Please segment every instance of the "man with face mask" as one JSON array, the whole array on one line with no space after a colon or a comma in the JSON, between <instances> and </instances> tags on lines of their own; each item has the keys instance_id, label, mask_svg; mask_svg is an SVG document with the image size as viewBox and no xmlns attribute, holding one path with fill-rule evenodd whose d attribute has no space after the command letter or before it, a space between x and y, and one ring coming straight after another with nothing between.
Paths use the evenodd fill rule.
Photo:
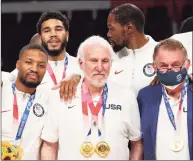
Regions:
<instances>
[{"instance_id":1,"label":"man with face mask","mask_svg":"<svg viewBox=\"0 0 193 161\"><path fill-rule=\"evenodd\" d=\"M141 117L141 121L143 137L144 149L144 160L192 160L192 94L191 85L189 81L187 72L190 65L190 61L187 56L187 52L183 45L179 41L172 39L167 39L160 42L155 48L153 57L154 63L153 61L154 68L157 74L158 79L161 80L159 84L152 86L148 86L140 90L137 98L139 106Z\"/></svg>"}]
</instances>

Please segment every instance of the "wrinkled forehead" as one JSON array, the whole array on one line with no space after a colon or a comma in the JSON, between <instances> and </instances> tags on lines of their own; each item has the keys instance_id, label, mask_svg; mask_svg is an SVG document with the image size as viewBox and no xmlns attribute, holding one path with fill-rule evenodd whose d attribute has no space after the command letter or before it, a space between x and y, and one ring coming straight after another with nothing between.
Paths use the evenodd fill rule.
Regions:
<instances>
[{"instance_id":1,"label":"wrinkled forehead","mask_svg":"<svg viewBox=\"0 0 193 161\"><path fill-rule=\"evenodd\" d=\"M101 57L111 59L110 49L107 47L101 44L89 44L88 46L87 44L84 48L85 55L83 56L88 57L94 57L103 58Z\"/></svg>"}]
</instances>

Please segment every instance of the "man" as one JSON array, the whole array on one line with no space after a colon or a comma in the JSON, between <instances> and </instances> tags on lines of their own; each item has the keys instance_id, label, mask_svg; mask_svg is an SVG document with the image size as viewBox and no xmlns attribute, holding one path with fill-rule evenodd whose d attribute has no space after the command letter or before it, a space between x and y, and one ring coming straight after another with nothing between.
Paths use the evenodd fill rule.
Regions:
<instances>
[{"instance_id":1,"label":"man","mask_svg":"<svg viewBox=\"0 0 193 161\"><path fill-rule=\"evenodd\" d=\"M191 86L188 80L187 72L190 65L190 61L187 56L187 52L183 45L179 41L172 39L167 39L160 42L155 48L153 58L154 62L154 66L157 76L161 83L153 86L148 86L143 89L139 91L138 97L138 101L139 107L141 114L141 120L143 137L144 149L144 160L192 160L192 95Z\"/></svg>"},{"instance_id":2,"label":"man","mask_svg":"<svg viewBox=\"0 0 193 161\"><path fill-rule=\"evenodd\" d=\"M42 45L41 38L39 34L37 33L35 34L34 34L30 40L30 44L37 44Z\"/></svg>"},{"instance_id":3,"label":"man","mask_svg":"<svg viewBox=\"0 0 193 161\"><path fill-rule=\"evenodd\" d=\"M47 71L43 80L42 79L42 84L46 84L51 88L55 86L56 85L60 85L61 81L65 79L64 83L62 85L62 92L60 92L66 94L61 97L65 99L66 100L71 100L73 95L75 94L75 88L74 84L76 84L77 80L79 83L81 72L78 66L77 60L76 58L71 56L66 52L66 48L69 37L69 22L67 18L60 12L56 11L51 11L47 12L44 12L40 17L36 25L38 34L40 36L43 47L47 50L48 54L48 60ZM17 75L15 71L11 72L15 75ZM40 84L39 88L43 87ZM67 91L70 90L70 92Z\"/></svg>"},{"instance_id":4,"label":"man","mask_svg":"<svg viewBox=\"0 0 193 161\"><path fill-rule=\"evenodd\" d=\"M182 22L180 29L180 33L190 32L193 31L193 16L189 17Z\"/></svg>"},{"instance_id":5,"label":"man","mask_svg":"<svg viewBox=\"0 0 193 161\"><path fill-rule=\"evenodd\" d=\"M78 65L77 60L76 58L71 56L66 52L66 48L69 37L69 22L67 18L61 13L57 11L53 12L46 12L41 15L37 23L37 31L41 37L42 45L47 51L48 53L48 59L49 59L47 67L47 72L45 75L43 82L48 81L52 83L52 85L56 85L65 78L66 78L71 75L69 74L75 73L79 73L79 69Z\"/></svg>"},{"instance_id":6,"label":"man","mask_svg":"<svg viewBox=\"0 0 193 161\"><path fill-rule=\"evenodd\" d=\"M109 43L99 36L92 36L83 42L78 49L79 61L80 68L82 69L85 76L78 87L75 99L64 108L64 104L60 101L57 91L52 97L51 109L42 133L42 139L44 140L41 151L41 159L46 160L55 160L58 154L58 160L83 160L86 158L93 160L97 159L120 160L135 160L142 159L142 146L140 128L140 121L138 107L134 93L128 88L112 82L106 82L110 71L112 58L114 53ZM131 143L131 150L129 155L128 143L130 139ZM59 146L59 151L57 151L57 146Z\"/></svg>"},{"instance_id":7,"label":"man","mask_svg":"<svg viewBox=\"0 0 193 161\"><path fill-rule=\"evenodd\" d=\"M155 75L155 72L152 66L152 60L153 50L157 42L154 41L151 36L145 35L144 32L145 18L143 13L138 7L134 5L129 3L125 3L111 10L108 17L107 22L108 31L107 36L111 44L115 51L120 51L117 53L119 60L114 62L112 72L110 78L115 81L119 83L123 84L127 86L131 86L135 93L137 94L139 90L149 84L153 79Z\"/></svg>"},{"instance_id":8,"label":"man","mask_svg":"<svg viewBox=\"0 0 193 161\"><path fill-rule=\"evenodd\" d=\"M2 123L2 159L5 160L39 160L39 150L41 143L40 137L44 122L44 119L46 115L49 97L48 98L49 92L46 88L44 92L40 92L37 88L43 78L46 71L46 67L48 60L48 56L46 50L40 45L31 44L23 47L20 52L19 56L19 60L17 61L16 66L18 74L15 82L5 81L3 82L2 91L2 107L1 111Z\"/></svg>"},{"instance_id":9,"label":"man","mask_svg":"<svg viewBox=\"0 0 193 161\"><path fill-rule=\"evenodd\" d=\"M180 33L176 34L171 37L172 38L179 41L183 44L187 51L188 56L191 62L190 62L191 64L189 65L191 65L188 72L190 75L192 72L192 59L193 47L192 43L193 45L193 16L191 17L190 17L184 20L181 25L180 29Z\"/></svg>"}]
</instances>

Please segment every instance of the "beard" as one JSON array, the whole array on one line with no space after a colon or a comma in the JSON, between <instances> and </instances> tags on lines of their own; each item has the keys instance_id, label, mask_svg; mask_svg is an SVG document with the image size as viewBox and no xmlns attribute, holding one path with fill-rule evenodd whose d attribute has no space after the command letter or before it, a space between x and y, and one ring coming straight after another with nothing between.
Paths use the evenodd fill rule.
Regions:
<instances>
[{"instance_id":1,"label":"beard","mask_svg":"<svg viewBox=\"0 0 193 161\"><path fill-rule=\"evenodd\" d=\"M126 46L125 43L120 44L116 44L114 41L110 40L109 41L110 43L114 51L114 52L118 52L124 48Z\"/></svg>"},{"instance_id":2,"label":"beard","mask_svg":"<svg viewBox=\"0 0 193 161\"><path fill-rule=\"evenodd\" d=\"M47 51L49 56L58 56L64 49L64 47L65 49L67 45L67 41L65 38L64 41L62 41L61 47L59 49L49 50L48 45L46 42L42 41L42 45L46 50Z\"/></svg>"},{"instance_id":3,"label":"beard","mask_svg":"<svg viewBox=\"0 0 193 161\"><path fill-rule=\"evenodd\" d=\"M98 82L99 81L92 80L92 78L85 73L84 73L86 80L95 87L101 87L105 85L107 79L106 78L102 81Z\"/></svg>"},{"instance_id":4,"label":"beard","mask_svg":"<svg viewBox=\"0 0 193 161\"><path fill-rule=\"evenodd\" d=\"M29 88L36 88L41 82L42 81L32 82L26 81L26 79L25 78L20 76L19 79L23 85Z\"/></svg>"}]
</instances>

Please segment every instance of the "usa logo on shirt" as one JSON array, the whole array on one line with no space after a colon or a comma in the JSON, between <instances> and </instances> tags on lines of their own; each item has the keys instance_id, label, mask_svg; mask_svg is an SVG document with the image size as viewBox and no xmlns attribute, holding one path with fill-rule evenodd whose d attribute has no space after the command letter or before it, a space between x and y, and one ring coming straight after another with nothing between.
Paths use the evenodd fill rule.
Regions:
<instances>
[{"instance_id":1,"label":"usa logo on shirt","mask_svg":"<svg viewBox=\"0 0 193 161\"><path fill-rule=\"evenodd\" d=\"M146 76L151 77L154 75L155 75L155 71L153 67L152 63L147 63L143 68L143 72Z\"/></svg>"},{"instance_id":2,"label":"usa logo on shirt","mask_svg":"<svg viewBox=\"0 0 193 161\"><path fill-rule=\"evenodd\" d=\"M44 109L40 104L36 103L35 105L34 103L33 109L33 113L38 117L42 117L44 114Z\"/></svg>"}]
</instances>

